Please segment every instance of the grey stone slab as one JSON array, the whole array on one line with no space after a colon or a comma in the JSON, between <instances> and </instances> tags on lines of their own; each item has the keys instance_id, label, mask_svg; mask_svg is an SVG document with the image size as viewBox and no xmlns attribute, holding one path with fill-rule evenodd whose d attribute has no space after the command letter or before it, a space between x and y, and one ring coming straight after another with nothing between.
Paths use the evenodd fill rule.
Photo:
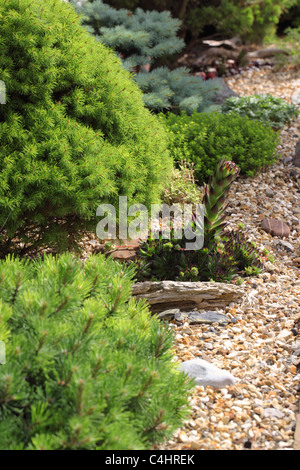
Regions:
<instances>
[{"instance_id":1,"label":"grey stone slab","mask_svg":"<svg viewBox=\"0 0 300 470\"><path fill-rule=\"evenodd\" d=\"M204 323L209 324L213 323L226 324L230 323L230 319L226 315L213 311L202 312L202 313L195 311L191 311L193 312L180 312L175 315L175 319L178 321L188 321L191 323L200 323L198 324Z\"/></svg>"}]
</instances>

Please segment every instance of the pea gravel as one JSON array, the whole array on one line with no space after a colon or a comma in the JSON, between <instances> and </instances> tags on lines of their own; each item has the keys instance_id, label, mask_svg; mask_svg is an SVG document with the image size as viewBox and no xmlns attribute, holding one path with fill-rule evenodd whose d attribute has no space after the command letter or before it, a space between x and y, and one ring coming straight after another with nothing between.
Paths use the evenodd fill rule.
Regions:
<instances>
[{"instance_id":1,"label":"pea gravel","mask_svg":"<svg viewBox=\"0 0 300 470\"><path fill-rule=\"evenodd\" d=\"M297 448L299 429L296 425L299 409L300 341L300 169L293 167L292 160L296 143L300 138L300 118L281 130L281 143L278 148L279 161L252 179L240 177L233 185L229 197L228 220L233 228L242 222L250 239L269 250L275 259L275 263L267 262L265 271L256 277L247 278L242 285L245 295L242 304L231 304L219 313L225 314L232 320L227 324L190 324L186 322L169 322L176 335L175 353L179 362L197 358L204 359L229 372L236 378L236 383L220 390L198 386L194 388L190 398L192 413L182 428L178 430L169 441L159 446L159 450L291 450ZM229 86L241 96L269 93L290 102L293 94L300 91L300 76L293 72L280 71L275 74L270 68L250 69L239 75L225 79ZM286 222L292 228L288 240L274 237L260 229L261 220L267 217L276 218Z\"/></svg>"}]
</instances>

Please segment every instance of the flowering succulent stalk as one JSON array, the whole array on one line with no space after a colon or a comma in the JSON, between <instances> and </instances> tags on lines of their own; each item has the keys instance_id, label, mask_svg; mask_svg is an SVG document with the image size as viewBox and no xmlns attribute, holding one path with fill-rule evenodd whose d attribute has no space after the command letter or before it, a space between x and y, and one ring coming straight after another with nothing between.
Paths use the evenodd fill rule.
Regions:
<instances>
[{"instance_id":1,"label":"flowering succulent stalk","mask_svg":"<svg viewBox=\"0 0 300 470\"><path fill-rule=\"evenodd\" d=\"M205 192L203 200L204 210L204 235L205 245L207 246L212 238L214 238L219 235L227 224L224 220L225 218L225 207L226 209L225 201L232 183L239 174L240 170L233 162L229 161L221 160L218 164L216 169L209 183L205 188Z\"/></svg>"}]
</instances>

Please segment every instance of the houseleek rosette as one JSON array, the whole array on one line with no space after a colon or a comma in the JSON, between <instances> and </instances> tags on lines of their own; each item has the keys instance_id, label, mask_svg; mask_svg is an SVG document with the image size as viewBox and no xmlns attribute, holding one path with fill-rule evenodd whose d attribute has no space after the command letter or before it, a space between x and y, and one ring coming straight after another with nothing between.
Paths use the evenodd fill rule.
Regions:
<instances>
[{"instance_id":1,"label":"houseleek rosette","mask_svg":"<svg viewBox=\"0 0 300 470\"><path fill-rule=\"evenodd\" d=\"M225 201L231 185L238 175L240 170L232 161L221 160L218 164L216 169L210 181L206 186L203 200L204 210L204 235L205 245L208 246L210 241L220 234L223 230L227 223L225 220L225 212L226 206Z\"/></svg>"}]
</instances>

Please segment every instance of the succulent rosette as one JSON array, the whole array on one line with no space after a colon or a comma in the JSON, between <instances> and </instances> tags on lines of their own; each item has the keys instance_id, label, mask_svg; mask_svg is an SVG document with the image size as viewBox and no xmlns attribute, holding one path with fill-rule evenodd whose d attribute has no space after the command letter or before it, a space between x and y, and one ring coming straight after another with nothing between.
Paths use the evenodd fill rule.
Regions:
<instances>
[{"instance_id":1,"label":"succulent rosette","mask_svg":"<svg viewBox=\"0 0 300 470\"><path fill-rule=\"evenodd\" d=\"M213 176L210 181L206 186L203 200L204 210L204 229L205 245L213 238L214 238L222 232L227 223L225 221L225 212L226 206L225 201L232 184L239 174L240 170L235 164L234 162L223 160L221 160L218 164Z\"/></svg>"}]
</instances>

